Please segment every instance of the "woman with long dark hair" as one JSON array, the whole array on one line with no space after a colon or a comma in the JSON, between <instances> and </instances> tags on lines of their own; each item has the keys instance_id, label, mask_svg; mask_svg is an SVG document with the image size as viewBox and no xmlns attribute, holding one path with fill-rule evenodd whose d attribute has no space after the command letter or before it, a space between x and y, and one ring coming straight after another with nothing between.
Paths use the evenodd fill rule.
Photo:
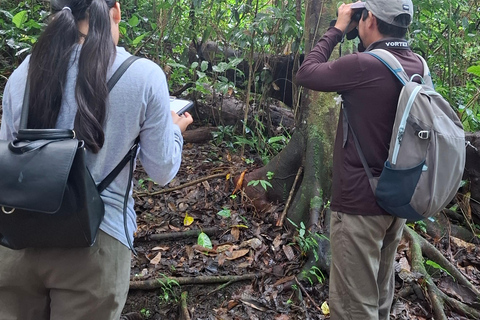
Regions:
<instances>
[{"instance_id":1,"label":"woman with long dark hair","mask_svg":"<svg viewBox=\"0 0 480 320\"><path fill-rule=\"evenodd\" d=\"M117 47L121 15L119 3L112 0L51 0L52 14L50 22L36 43L30 56L13 72L6 85L3 98L3 115L0 130L0 139L13 140L18 130L27 76L30 82L28 129L54 128L73 129L78 138L84 141L87 148L87 166L97 184L117 165L133 144L136 138L140 138L138 156L150 177L163 186L176 175L180 165L183 141L181 134L193 120L189 113L179 116L170 111L170 101L165 74L156 64L146 59L139 59L132 64L109 93L107 87L107 80L130 55L122 47ZM131 253L129 248L136 225L133 198L129 195L125 229L122 213L125 189L129 178L128 165L101 194L105 207L105 215L95 245L87 248L31 248L16 250L0 247L0 318L26 320L77 320L118 320L128 294Z\"/></svg>"}]
</instances>

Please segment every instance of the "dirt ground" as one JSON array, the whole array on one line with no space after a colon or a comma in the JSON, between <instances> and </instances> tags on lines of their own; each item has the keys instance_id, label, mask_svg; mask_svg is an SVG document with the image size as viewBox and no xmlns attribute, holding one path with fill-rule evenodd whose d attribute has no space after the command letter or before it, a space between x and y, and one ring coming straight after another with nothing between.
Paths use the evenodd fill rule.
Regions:
<instances>
[{"instance_id":1,"label":"dirt ground","mask_svg":"<svg viewBox=\"0 0 480 320\"><path fill-rule=\"evenodd\" d=\"M319 270L309 270L310 279L300 281L296 278L305 262L305 258L293 234L275 224L283 209L282 205L275 206L268 215L256 212L239 192L232 196L235 186L232 178L246 169L251 170L262 165L256 154L246 154L243 159L231 149L208 142L200 144L185 144L182 165L176 178L168 185L162 188L148 180L140 165L136 171L134 194L138 219L135 247L138 255L132 258L131 288L124 311L125 319L260 319L264 320L307 319L329 319L325 306L328 302L328 277ZM407 245L400 244L397 256L396 292L391 319L433 319L431 307L420 280L407 282L400 272L408 256ZM480 276L480 246L465 248L452 246L449 241L441 240L435 243L436 247L447 251L461 269L478 288ZM200 229L209 235L214 249L208 250L200 246L197 234L188 236L181 232ZM433 272L438 286L454 286L454 280L440 268ZM448 319L468 319L447 310ZM166 239L152 240L153 235L169 235ZM248 276L250 280L236 281L239 276ZM166 280L167 277L173 277L184 284ZM182 292L186 294L182 309ZM148 285L149 289L138 289L143 285ZM454 296L454 288L449 294ZM155 279L163 280L163 284Z\"/></svg>"}]
</instances>

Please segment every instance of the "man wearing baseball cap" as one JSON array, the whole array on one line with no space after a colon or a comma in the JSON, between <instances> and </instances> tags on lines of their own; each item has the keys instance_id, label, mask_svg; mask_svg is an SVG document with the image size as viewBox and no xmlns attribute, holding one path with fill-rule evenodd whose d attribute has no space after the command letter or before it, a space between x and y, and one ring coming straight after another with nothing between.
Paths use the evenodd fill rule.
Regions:
<instances>
[{"instance_id":1,"label":"man wearing baseball cap","mask_svg":"<svg viewBox=\"0 0 480 320\"><path fill-rule=\"evenodd\" d=\"M377 204L355 145L352 133L344 121L344 112L348 113L348 121L356 135L370 169L374 176L379 176L387 156L398 99L402 85L388 68L380 61L371 55L361 52L345 55L334 61L328 60L335 47L351 29L357 28L363 50L367 51L378 48L386 49L398 59L409 76L423 73L422 61L411 51L405 36L413 16L413 5L411 0L368 0L351 4L342 4L338 9L338 18L334 26L330 27L305 59L296 75L297 84L313 90L340 93L343 100L343 108L340 113L334 149L330 234L332 257L329 282L329 302L332 320L350 319L388 320L394 293L394 260L397 246L401 238L405 220L390 215Z\"/></svg>"}]
</instances>

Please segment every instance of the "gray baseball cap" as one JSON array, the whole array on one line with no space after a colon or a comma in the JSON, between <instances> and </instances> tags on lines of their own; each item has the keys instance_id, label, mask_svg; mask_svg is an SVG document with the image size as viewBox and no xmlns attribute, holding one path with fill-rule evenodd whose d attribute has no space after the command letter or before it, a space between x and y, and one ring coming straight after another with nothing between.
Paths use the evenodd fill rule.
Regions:
<instances>
[{"instance_id":1,"label":"gray baseball cap","mask_svg":"<svg viewBox=\"0 0 480 320\"><path fill-rule=\"evenodd\" d=\"M393 21L396 17L402 14L407 14L411 17L410 22L413 18L413 4L411 0L366 0L364 3L355 4L356 9L363 6L379 19L383 21L388 24L394 25L400 27L406 28L410 24L406 25Z\"/></svg>"}]
</instances>

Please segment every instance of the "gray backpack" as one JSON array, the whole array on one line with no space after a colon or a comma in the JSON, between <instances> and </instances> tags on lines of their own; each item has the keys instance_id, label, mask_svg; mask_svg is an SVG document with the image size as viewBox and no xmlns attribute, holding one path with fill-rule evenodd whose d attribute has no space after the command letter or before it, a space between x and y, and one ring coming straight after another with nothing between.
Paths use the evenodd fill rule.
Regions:
<instances>
[{"instance_id":1,"label":"gray backpack","mask_svg":"<svg viewBox=\"0 0 480 320\"><path fill-rule=\"evenodd\" d=\"M389 153L380 177L373 177L356 137L352 130L355 144L378 204L392 215L414 221L433 216L441 210L452 200L459 188L465 165L465 137L463 127L461 122L447 101L438 93L434 90L428 67L424 59L419 56L424 66L424 76L416 75L409 78L398 60L388 51L381 49L376 49L368 52L386 65L396 76L404 86L399 97L394 125L390 142ZM421 84L411 81L420 76Z\"/></svg>"}]
</instances>

